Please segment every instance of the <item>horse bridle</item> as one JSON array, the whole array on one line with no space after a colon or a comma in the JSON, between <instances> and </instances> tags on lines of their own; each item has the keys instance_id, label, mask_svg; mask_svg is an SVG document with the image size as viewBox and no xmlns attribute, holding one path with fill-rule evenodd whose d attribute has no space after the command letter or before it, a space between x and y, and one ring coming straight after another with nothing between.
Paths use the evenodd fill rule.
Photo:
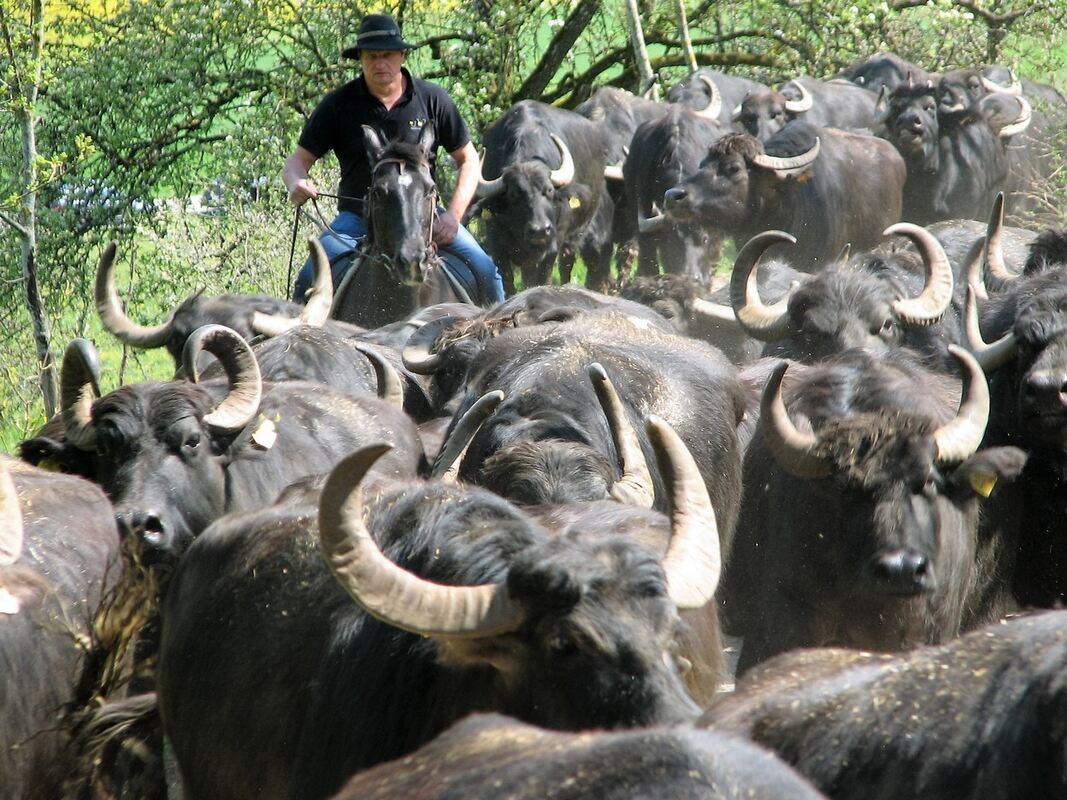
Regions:
<instances>
[{"instance_id":1,"label":"horse bridle","mask_svg":"<svg viewBox=\"0 0 1067 800\"><path fill-rule=\"evenodd\" d=\"M436 184L429 175L428 167L426 173L432 187L425 199L428 203L428 223L423 247L424 257L420 262L421 277L425 279L427 272L437 260L436 247L433 242L433 224L435 219L438 200L438 193ZM399 174L403 175L410 162L400 158L392 157L378 160L373 167L371 173L371 187L373 188L375 175L382 166L393 164L397 165ZM370 260L383 262L389 269L393 271L392 259L380 252L371 252L366 254ZM372 212L365 200L365 214L368 224L368 231L373 231Z\"/></svg>"}]
</instances>

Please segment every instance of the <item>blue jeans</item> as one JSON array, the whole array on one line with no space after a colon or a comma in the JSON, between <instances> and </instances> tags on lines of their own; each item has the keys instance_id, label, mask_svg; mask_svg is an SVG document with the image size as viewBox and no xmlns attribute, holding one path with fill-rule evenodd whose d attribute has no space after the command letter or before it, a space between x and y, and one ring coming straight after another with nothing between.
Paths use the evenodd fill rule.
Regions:
<instances>
[{"instance_id":1,"label":"blue jeans","mask_svg":"<svg viewBox=\"0 0 1067 800\"><path fill-rule=\"evenodd\" d=\"M460 224L456 239L441 251L455 254L471 267L483 304L492 305L502 302L505 298L502 279L495 264L465 227ZM339 285L351 261L339 259L342 255L361 246L366 234L366 222L360 215L350 211L341 211L329 225L335 233L326 230L319 239L331 264L334 287ZM312 284L312 262L309 257L299 272L294 286L293 299L299 302L306 302L306 292Z\"/></svg>"}]
</instances>

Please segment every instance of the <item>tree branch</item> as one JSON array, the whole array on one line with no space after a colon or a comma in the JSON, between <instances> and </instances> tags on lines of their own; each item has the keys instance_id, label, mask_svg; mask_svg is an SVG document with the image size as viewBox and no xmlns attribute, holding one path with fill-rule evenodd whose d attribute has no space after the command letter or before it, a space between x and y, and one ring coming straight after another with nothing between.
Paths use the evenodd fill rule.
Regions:
<instances>
[{"instance_id":1,"label":"tree branch","mask_svg":"<svg viewBox=\"0 0 1067 800\"><path fill-rule=\"evenodd\" d=\"M581 34L591 21L600 4L600 0L581 0L577 6L553 38L537 66L513 95L512 102L524 99L540 97L563 61Z\"/></svg>"},{"instance_id":2,"label":"tree branch","mask_svg":"<svg viewBox=\"0 0 1067 800\"><path fill-rule=\"evenodd\" d=\"M6 223L18 233L23 238L29 238L30 233L22 224L7 214L2 210L0 210L0 220Z\"/></svg>"}]
</instances>

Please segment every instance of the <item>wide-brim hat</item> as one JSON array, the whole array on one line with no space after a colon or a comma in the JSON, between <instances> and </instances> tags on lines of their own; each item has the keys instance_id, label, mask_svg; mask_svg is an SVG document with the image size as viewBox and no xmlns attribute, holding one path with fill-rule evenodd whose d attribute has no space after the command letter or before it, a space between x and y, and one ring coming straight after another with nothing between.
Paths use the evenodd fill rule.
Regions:
<instances>
[{"instance_id":1,"label":"wide-brim hat","mask_svg":"<svg viewBox=\"0 0 1067 800\"><path fill-rule=\"evenodd\" d=\"M405 41L402 37L400 29L394 18L387 14L369 14L362 19L357 36L356 43L342 52L342 57L358 59L362 50L375 50L404 51L414 49L418 46Z\"/></svg>"}]
</instances>

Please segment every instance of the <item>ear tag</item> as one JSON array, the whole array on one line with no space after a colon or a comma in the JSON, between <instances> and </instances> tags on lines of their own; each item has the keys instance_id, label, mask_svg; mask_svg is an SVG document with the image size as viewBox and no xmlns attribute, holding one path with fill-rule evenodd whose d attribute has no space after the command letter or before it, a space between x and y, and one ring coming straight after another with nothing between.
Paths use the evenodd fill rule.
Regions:
<instances>
[{"instance_id":1,"label":"ear tag","mask_svg":"<svg viewBox=\"0 0 1067 800\"><path fill-rule=\"evenodd\" d=\"M569 198L568 203L569 207L573 210L578 208L582 205L580 200L577 196L573 196Z\"/></svg>"},{"instance_id":2,"label":"ear tag","mask_svg":"<svg viewBox=\"0 0 1067 800\"><path fill-rule=\"evenodd\" d=\"M5 588L0 587L0 614L11 615L18 614L20 610L20 601Z\"/></svg>"},{"instance_id":3,"label":"ear tag","mask_svg":"<svg viewBox=\"0 0 1067 800\"><path fill-rule=\"evenodd\" d=\"M38 468L52 472L60 472L61 470L59 461L55 458L49 457L40 460L36 465Z\"/></svg>"},{"instance_id":4,"label":"ear tag","mask_svg":"<svg viewBox=\"0 0 1067 800\"><path fill-rule=\"evenodd\" d=\"M252 435L251 439L254 444L261 449L268 450L275 444L277 437L277 433L275 424L272 420L260 415L260 421L255 431Z\"/></svg>"},{"instance_id":5,"label":"ear tag","mask_svg":"<svg viewBox=\"0 0 1067 800\"><path fill-rule=\"evenodd\" d=\"M997 481L997 477L993 474L987 473L972 473L969 477L969 481L972 488L976 493L984 498L988 498L992 492Z\"/></svg>"}]
</instances>

